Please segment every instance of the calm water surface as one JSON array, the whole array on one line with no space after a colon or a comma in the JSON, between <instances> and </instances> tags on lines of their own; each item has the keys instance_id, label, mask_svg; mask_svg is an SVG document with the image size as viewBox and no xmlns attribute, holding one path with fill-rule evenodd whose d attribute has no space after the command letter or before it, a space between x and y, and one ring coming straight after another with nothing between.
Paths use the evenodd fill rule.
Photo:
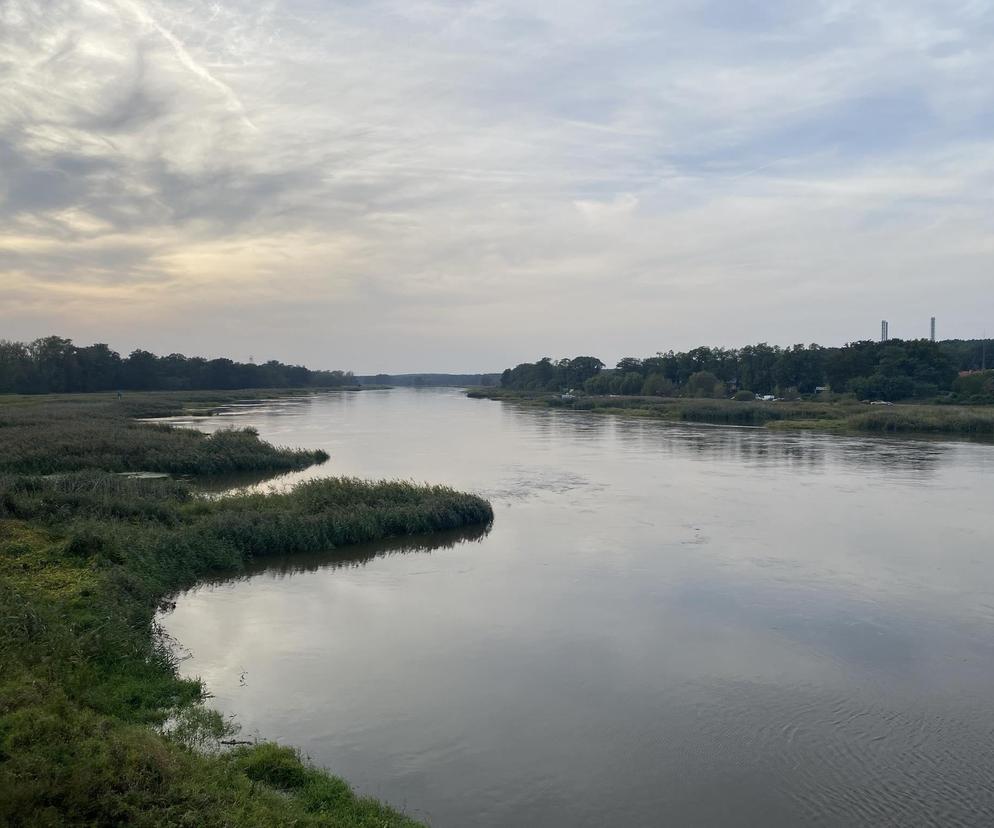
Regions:
<instances>
[{"instance_id":1,"label":"calm water surface","mask_svg":"<svg viewBox=\"0 0 994 828\"><path fill-rule=\"evenodd\" d=\"M655 423L465 399L457 390L395 390L335 395L233 408L230 415L190 423L206 429L251 423L271 442L329 450L331 462L277 482L337 474L444 482L491 498L497 516L491 530L272 561L241 579L186 592L163 624L190 653L183 672L203 677L220 710L235 714L245 733L291 743L356 786L439 828L471 826L599 826L994 825L994 447L985 444L842 437Z\"/></svg>"}]
</instances>

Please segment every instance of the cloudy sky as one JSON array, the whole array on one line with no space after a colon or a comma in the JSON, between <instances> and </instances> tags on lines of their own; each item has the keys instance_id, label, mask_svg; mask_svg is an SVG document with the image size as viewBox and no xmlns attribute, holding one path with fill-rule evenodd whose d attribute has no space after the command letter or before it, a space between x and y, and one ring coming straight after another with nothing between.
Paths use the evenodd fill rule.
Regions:
<instances>
[{"instance_id":1,"label":"cloudy sky","mask_svg":"<svg viewBox=\"0 0 994 828\"><path fill-rule=\"evenodd\" d=\"M26 339L53 332L118 348L292 360L359 371L494 370L533 357L592 353L606 360L704 344L839 342L876 336L885 316L895 337L924 335L933 313L944 336L975 336L994 327L994 5L987 0L700 0L573 0L566 4L515 0L251 0L0 0L0 338Z\"/></svg>"}]
</instances>

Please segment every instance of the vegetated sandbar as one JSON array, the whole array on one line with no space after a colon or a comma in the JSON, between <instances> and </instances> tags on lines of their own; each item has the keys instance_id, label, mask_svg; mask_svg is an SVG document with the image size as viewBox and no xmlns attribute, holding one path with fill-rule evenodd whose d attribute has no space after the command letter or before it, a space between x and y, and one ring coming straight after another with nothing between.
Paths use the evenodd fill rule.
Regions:
<instances>
[{"instance_id":1,"label":"vegetated sandbar","mask_svg":"<svg viewBox=\"0 0 994 828\"><path fill-rule=\"evenodd\" d=\"M327 459L326 453L273 447L250 429L207 433L136 422L135 417L176 414L191 404L202 408L246 396L238 394L143 394L0 398L0 811L15 824L413 826L418 823L380 803L355 795L346 782L306 763L294 749L266 742L223 748L233 734L220 715L204 706L205 687L178 677L172 652L152 629L155 611L170 595L201 580L231 574L266 555L327 550L341 545L489 523L494 515L487 501L445 487L333 478L314 480L278 494L239 494L218 498L199 497L188 482L177 479L121 476L121 471L158 471L184 475L298 469Z\"/></svg>"},{"instance_id":2,"label":"vegetated sandbar","mask_svg":"<svg viewBox=\"0 0 994 828\"><path fill-rule=\"evenodd\" d=\"M513 401L534 406L654 418L663 420L766 427L782 429L813 429L854 432L956 434L994 437L994 407L912 403L875 406L853 400L825 402L801 400L766 401L676 397L558 394L542 391L523 391L493 388L476 388L466 392L472 398Z\"/></svg>"}]
</instances>

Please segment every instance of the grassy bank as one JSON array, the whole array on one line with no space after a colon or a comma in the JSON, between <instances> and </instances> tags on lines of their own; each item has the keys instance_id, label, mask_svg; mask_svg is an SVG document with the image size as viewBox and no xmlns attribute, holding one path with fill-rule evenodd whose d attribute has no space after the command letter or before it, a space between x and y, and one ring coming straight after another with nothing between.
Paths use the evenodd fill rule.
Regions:
<instances>
[{"instance_id":1,"label":"grassy bank","mask_svg":"<svg viewBox=\"0 0 994 828\"><path fill-rule=\"evenodd\" d=\"M324 451L293 451L266 445L251 429L223 430L211 435L188 429L174 429L167 425L137 422L137 418L174 416L194 410L202 414L238 398L235 393L211 392L187 397L155 393L128 394L119 399L114 395L71 395L55 397L0 397L0 472L51 474L95 468L115 472L142 471L205 475L251 471L285 471L302 468L329 459Z\"/></svg>"},{"instance_id":2,"label":"grassy bank","mask_svg":"<svg viewBox=\"0 0 994 828\"><path fill-rule=\"evenodd\" d=\"M520 392L501 389L473 389L467 393L472 398L506 400L534 406L637 416L676 421L797 429L814 429L855 432L943 433L994 436L994 411L989 407L913 404L873 407L854 401L825 402L805 401L781 401L775 402L630 396L584 396L564 402L560 396L542 392Z\"/></svg>"},{"instance_id":3,"label":"grassy bank","mask_svg":"<svg viewBox=\"0 0 994 828\"><path fill-rule=\"evenodd\" d=\"M355 796L346 783L310 766L290 748L267 744L220 748L231 735L222 718L201 705L205 688L177 676L171 652L153 631L154 613L171 594L202 579L235 573L266 555L320 551L347 544L486 523L493 517L487 502L446 488L340 479L313 481L276 495L248 494L216 499L199 498L188 483L171 479L134 479L111 473L120 470L215 468L294 468L320 459L317 454L274 448L247 433L234 451L220 451L213 438L198 439L191 450L188 432L128 422L118 408L103 414L93 401L49 400L23 407L21 403L0 404L0 448L5 470L0 476L0 813L13 825L277 825L408 826L416 824L382 804ZM126 429L125 451L114 455L112 442L80 446L77 440L95 433L78 406L93 406L102 427ZM24 447L25 430L51 434L51 421L69 425L60 443L73 459L58 466L58 449ZM54 467L61 473L42 477L37 471ZM176 402L153 401L167 408Z\"/></svg>"}]
</instances>

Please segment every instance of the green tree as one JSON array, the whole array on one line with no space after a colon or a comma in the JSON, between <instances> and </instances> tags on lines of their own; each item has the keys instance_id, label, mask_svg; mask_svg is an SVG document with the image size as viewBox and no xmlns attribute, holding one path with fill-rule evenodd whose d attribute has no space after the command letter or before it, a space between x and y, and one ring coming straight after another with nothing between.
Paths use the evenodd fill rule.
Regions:
<instances>
[{"instance_id":1,"label":"green tree","mask_svg":"<svg viewBox=\"0 0 994 828\"><path fill-rule=\"evenodd\" d=\"M76 349L76 358L78 365L79 381L77 387L71 390L85 392L106 391L119 387L121 379L122 362L119 354L110 349L108 345L102 343L98 343L93 345Z\"/></svg>"},{"instance_id":2,"label":"green tree","mask_svg":"<svg viewBox=\"0 0 994 828\"><path fill-rule=\"evenodd\" d=\"M630 371L621 376L621 380L618 394L619 393L626 395L636 395L641 392L643 384L643 379L640 373L636 371Z\"/></svg>"},{"instance_id":3,"label":"green tree","mask_svg":"<svg viewBox=\"0 0 994 828\"><path fill-rule=\"evenodd\" d=\"M140 349L135 349L124 362L122 371L124 387L134 390L147 390L159 388L158 357L150 352ZM226 387L214 385L208 387L221 388Z\"/></svg>"},{"instance_id":4,"label":"green tree","mask_svg":"<svg viewBox=\"0 0 994 828\"><path fill-rule=\"evenodd\" d=\"M693 374L688 378L687 385L687 390L689 395L695 397L708 397L723 396L724 384L715 374L709 371L700 371Z\"/></svg>"},{"instance_id":5,"label":"green tree","mask_svg":"<svg viewBox=\"0 0 994 828\"><path fill-rule=\"evenodd\" d=\"M31 386L33 379L33 367L30 355L24 343L0 340L0 393L25 393L31 391Z\"/></svg>"},{"instance_id":6,"label":"green tree","mask_svg":"<svg viewBox=\"0 0 994 828\"><path fill-rule=\"evenodd\" d=\"M774 377L777 387L782 389L795 388L802 394L812 394L815 388L825 383L825 349L813 344L807 347L800 344L781 351L774 368Z\"/></svg>"},{"instance_id":7,"label":"green tree","mask_svg":"<svg viewBox=\"0 0 994 828\"><path fill-rule=\"evenodd\" d=\"M675 384L661 373L651 373L645 380L641 392L644 396L672 396L675 391Z\"/></svg>"},{"instance_id":8,"label":"green tree","mask_svg":"<svg viewBox=\"0 0 994 828\"><path fill-rule=\"evenodd\" d=\"M55 336L50 336L35 340L27 346L33 367L34 380L32 390L42 393L63 393L72 391L77 387L79 370L74 347L71 340Z\"/></svg>"},{"instance_id":9,"label":"green tree","mask_svg":"<svg viewBox=\"0 0 994 828\"><path fill-rule=\"evenodd\" d=\"M631 373L633 372L642 375L643 371L643 361L633 357L627 357L620 359L616 366L616 370L623 374Z\"/></svg>"},{"instance_id":10,"label":"green tree","mask_svg":"<svg viewBox=\"0 0 994 828\"><path fill-rule=\"evenodd\" d=\"M741 348L738 353L738 381L741 386L752 389L758 393L765 394L772 393L777 384L775 371L781 352L781 348L763 343Z\"/></svg>"},{"instance_id":11,"label":"green tree","mask_svg":"<svg viewBox=\"0 0 994 828\"><path fill-rule=\"evenodd\" d=\"M593 395L605 395L611 393L612 381L615 372L601 372L585 381L584 386L586 393Z\"/></svg>"}]
</instances>

